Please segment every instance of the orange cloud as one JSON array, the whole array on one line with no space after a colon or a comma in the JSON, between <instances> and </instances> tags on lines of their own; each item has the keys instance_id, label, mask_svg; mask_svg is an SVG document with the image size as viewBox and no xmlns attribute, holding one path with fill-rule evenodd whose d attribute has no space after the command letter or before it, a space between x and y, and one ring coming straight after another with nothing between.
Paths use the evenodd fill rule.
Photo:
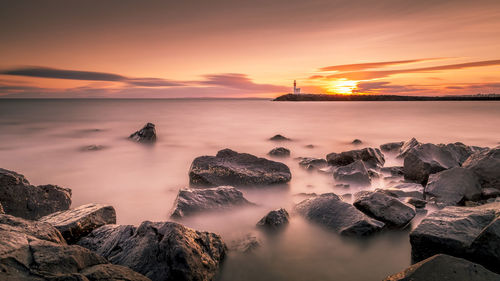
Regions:
<instances>
[{"instance_id":1,"label":"orange cloud","mask_svg":"<svg viewBox=\"0 0 500 281\"><path fill-rule=\"evenodd\" d=\"M378 68L397 65L406 64L417 63L435 60L443 59L445 58L425 58L423 59L402 60L396 61L388 61L380 62L364 63L352 64L338 65L323 67L318 70L321 71L340 71L344 72L347 71L358 71L368 69Z\"/></svg>"}]
</instances>

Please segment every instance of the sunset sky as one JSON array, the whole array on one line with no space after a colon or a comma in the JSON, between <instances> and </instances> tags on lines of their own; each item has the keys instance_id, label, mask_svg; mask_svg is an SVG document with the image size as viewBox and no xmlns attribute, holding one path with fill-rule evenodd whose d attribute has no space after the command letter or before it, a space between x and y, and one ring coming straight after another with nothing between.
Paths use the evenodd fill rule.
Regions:
<instances>
[{"instance_id":1,"label":"sunset sky","mask_svg":"<svg viewBox=\"0 0 500 281\"><path fill-rule=\"evenodd\" d=\"M486 93L500 93L500 1L445 1L435 0L408 1L402 0L380 1L298 0L250 1L223 0L201 1L130 1L126 0L72 1L12 1L0 0L0 97L79 97L138 98L219 97L273 97L290 92L294 78L303 92L313 93L431 95L456 95Z\"/></svg>"}]
</instances>

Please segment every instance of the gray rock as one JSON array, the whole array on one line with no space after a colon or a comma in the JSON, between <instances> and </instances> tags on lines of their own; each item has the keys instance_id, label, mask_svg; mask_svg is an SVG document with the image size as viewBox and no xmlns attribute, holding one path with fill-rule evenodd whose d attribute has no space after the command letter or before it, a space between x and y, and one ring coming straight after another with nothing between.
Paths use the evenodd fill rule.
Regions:
<instances>
[{"instance_id":1,"label":"gray rock","mask_svg":"<svg viewBox=\"0 0 500 281\"><path fill-rule=\"evenodd\" d=\"M257 157L249 154L236 152L229 149L225 149L218 152L216 156L202 156L194 159L189 172L190 182L192 185L205 186L218 186L222 185L243 186L257 186L277 184L283 184L289 182L291 178L291 174L289 168L285 164Z\"/></svg>"},{"instance_id":2,"label":"gray rock","mask_svg":"<svg viewBox=\"0 0 500 281\"><path fill-rule=\"evenodd\" d=\"M324 168L328 166L328 164L326 160L321 158L301 157L300 158L299 165L309 170L318 170Z\"/></svg>"},{"instance_id":3,"label":"gray rock","mask_svg":"<svg viewBox=\"0 0 500 281\"><path fill-rule=\"evenodd\" d=\"M415 147L419 146L421 144L414 138L410 139L412 140L406 141L402 144L402 145L399 153L397 157L398 158L403 158L407 155L409 151Z\"/></svg>"},{"instance_id":4,"label":"gray rock","mask_svg":"<svg viewBox=\"0 0 500 281\"><path fill-rule=\"evenodd\" d=\"M90 203L92 204L86 204L70 210L58 212L43 217L38 221L49 223L59 230L68 243L75 243L82 237L87 235L95 229L106 224L116 224L116 216L115 209L109 205Z\"/></svg>"},{"instance_id":5,"label":"gray rock","mask_svg":"<svg viewBox=\"0 0 500 281\"><path fill-rule=\"evenodd\" d=\"M78 244L91 250L108 259L111 263L126 266L144 275L154 281L167 280L187 280L192 281L197 280L204 281L213 280L226 253L227 248L220 236L212 233L196 231L173 222L151 222L145 221L138 227L127 225L105 225L95 230L90 234L79 241Z\"/></svg>"},{"instance_id":6,"label":"gray rock","mask_svg":"<svg viewBox=\"0 0 500 281\"><path fill-rule=\"evenodd\" d=\"M467 168L474 172L478 178L480 183L483 188L495 188L500 190L500 147L494 149L476 152L469 157L463 164L463 167Z\"/></svg>"},{"instance_id":7,"label":"gray rock","mask_svg":"<svg viewBox=\"0 0 500 281\"><path fill-rule=\"evenodd\" d=\"M373 167L382 166L386 162L383 155L378 148L363 148L365 149L354 150L338 153L331 153L326 156L326 161L327 159L328 164L335 166L343 166L348 165L358 160L364 161L369 167Z\"/></svg>"},{"instance_id":8,"label":"gray rock","mask_svg":"<svg viewBox=\"0 0 500 281\"><path fill-rule=\"evenodd\" d=\"M155 127L156 126L152 123L147 123L143 128L135 132L129 136L129 140L130 139L137 142L144 143L152 143L156 142L157 138Z\"/></svg>"},{"instance_id":9,"label":"gray rock","mask_svg":"<svg viewBox=\"0 0 500 281\"><path fill-rule=\"evenodd\" d=\"M29 181L22 175L11 171L0 168L0 203L3 207L5 213L16 216L28 219L36 219L54 212L70 209L71 201L71 190L54 185L42 185L36 186L30 185Z\"/></svg>"},{"instance_id":10,"label":"gray rock","mask_svg":"<svg viewBox=\"0 0 500 281\"><path fill-rule=\"evenodd\" d=\"M255 205L246 199L245 199L242 192L235 188L230 186L221 186L217 187L200 189L192 188L184 188L180 189L174 204L171 216L173 218L180 218L202 212L226 210L239 206L244 206Z\"/></svg>"},{"instance_id":11,"label":"gray rock","mask_svg":"<svg viewBox=\"0 0 500 281\"><path fill-rule=\"evenodd\" d=\"M383 222L388 226L401 227L405 226L415 217L416 213L415 208L411 205L404 203L397 199L381 192L361 191L354 194L355 200L353 205L358 209L369 216Z\"/></svg>"},{"instance_id":12,"label":"gray rock","mask_svg":"<svg viewBox=\"0 0 500 281\"><path fill-rule=\"evenodd\" d=\"M366 168L363 161L357 160L352 163L345 166L341 166L334 170L333 175L334 179L340 182L355 184L362 186L366 186L371 184L370 174Z\"/></svg>"},{"instance_id":13,"label":"gray rock","mask_svg":"<svg viewBox=\"0 0 500 281\"><path fill-rule=\"evenodd\" d=\"M438 254L413 265L399 273L390 276L384 279L384 281L442 281L446 280L461 281L496 281L500 280L500 275L494 273L486 269L482 266L461 258L457 258L449 255Z\"/></svg>"},{"instance_id":14,"label":"gray rock","mask_svg":"<svg viewBox=\"0 0 500 281\"><path fill-rule=\"evenodd\" d=\"M399 152L404 143L403 141L399 142L395 142L387 143L380 145L380 147L381 151L386 152L392 153L397 152Z\"/></svg>"},{"instance_id":15,"label":"gray rock","mask_svg":"<svg viewBox=\"0 0 500 281\"><path fill-rule=\"evenodd\" d=\"M383 228L384 223L374 219L370 218L350 204L343 201L336 195L332 193L328 193L307 199L297 204L294 211L311 221L317 223L335 231L341 235L350 236L365 236L373 234Z\"/></svg>"},{"instance_id":16,"label":"gray rock","mask_svg":"<svg viewBox=\"0 0 500 281\"><path fill-rule=\"evenodd\" d=\"M428 184L425 188L426 195L434 198L436 202L445 204L446 205L455 205L462 203L466 200L476 200L480 199L481 193L481 186L475 175L470 170L460 167L456 167L429 176Z\"/></svg>"},{"instance_id":17,"label":"gray rock","mask_svg":"<svg viewBox=\"0 0 500 281\"><path fill-rule=\"evenodd\" d=\"M292 140L288 138L279 134L278 134L274 136L269 139L269 140L274 141L290 141Z\"/></svg>"},{"instance_id":18,"label":"gray rock","mask_svg":"<svg viewBox=\"0 0 500 281\"><path fill-rule=\"evenodd\" d=\"M286 157L290 156L290 150L284 147L279 147L272 149L268 154L268 155L276 157Z\"/></svg>"},{"instance_id":19,"label":"gray rock","mask_svg":"<svg viewBox=\"0 0 500 281\"><path fill-rule=\"evenodd\" d=\"M289 221L289 215L287 211L285 209L281 208L276 210L271 211L265 216L257 223L257 226L263 228L270 230L276 230L281 229L287 225L288 225Z\"/></svg>"}]
</instances>

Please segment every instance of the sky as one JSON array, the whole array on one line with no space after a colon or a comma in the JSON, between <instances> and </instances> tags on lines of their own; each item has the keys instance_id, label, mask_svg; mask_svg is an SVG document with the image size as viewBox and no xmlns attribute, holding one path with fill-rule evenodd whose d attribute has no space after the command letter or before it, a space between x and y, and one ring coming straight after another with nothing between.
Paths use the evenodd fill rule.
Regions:
<instances>
[{"instance_id":1,"label":"sky","mask_svg":"<svg viewBox=\"0 0 500 281\"><path fill-rule=\"evenodd\" d=\"M500 93L500 1L480 0L472 1L412 0L296 0L248 1L226 0L196 1L134 1L126 0L46 1L0 0L0 98L144 98L249 97L272 98L292 91L293 79L305 93L344 94L453 95Z\"/></svg>"}]
</instances>

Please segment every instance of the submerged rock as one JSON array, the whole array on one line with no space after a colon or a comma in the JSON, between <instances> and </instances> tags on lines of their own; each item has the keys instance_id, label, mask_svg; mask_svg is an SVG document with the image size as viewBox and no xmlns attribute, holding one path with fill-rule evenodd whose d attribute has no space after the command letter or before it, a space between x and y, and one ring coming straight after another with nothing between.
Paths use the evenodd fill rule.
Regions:
<instances>
[{"instance_id":1,"label":"submerged rock","mask_svg":"<svg viewBox=\"0 0 500 281\"><path fill-rule=\"evenodd\" d=\"M416 214L415 208L411 205L404 203L393 197L380 192L364 191L360 191L354 195L355 199L353 205L358 209L369 216L385 223L389 226L402 227L406 226L415 216Z\"/></svg>"},{"instance_id":2,"label":"submerged rock","mask_svg":"<svg viewBox=\"0 0 500 281\"><path fill-rule=\"evenodd\" d=\"M208 211L227 210L239 206L244 206L255 205L246 199L245 199L242 192L235 188L230 186L222 186L218 187L200 189L184 188L180 189L174 204L173 210L170 217L179 218L197 213Z\"/></svg>"},{"instance_id":3,"label":"submerged rock","mask_svg":"<svg viewBox=\"0 0 500 281\"><path fill-rule=\"evenodd\" d=\"M355 145L361 145L363 142L362 141L358 139L354 139L351 143Z\"/></svg>"},{"instance_id":4,"label":"submerged rock","mask_svg":"<svg viewBox=\"0 0 500 281\"><path fill-rule=\"evenodd\" d=\"M342 235L349 236L364 236L372 234L383 228L384 223L369 217L350 204L343 201L336 195L332 193L328 193L307 199L299 203L295 207L295 211L307 219L331 229Z\"/></svg>"},{"instance_id":5,"label":"submerged rock","mask_svg":"<svg viewBox=\"0 0 500 281\"><path fill-rule=\"evenodd\" d=\"M144 275L154 281L173 280L203 281L213 280L226 253L226 246L220 236L212 233L196 231L173 222L153 222L145 221L138 227L127 225L105 225L95 230L87 236L80 240L78 244L87 248L108 259L111 263L126 266Z\"/></svg>"},{"instance_id":6,"label":"submerged rock","mask_svg":"<svg viewBox=\"0 0 500 281\"><path fill-rule=\"evenodd\" d=\"M478 178L482 188L495 188L500 190L500 147L489 150L485 150L473 153L463 164L463 167L471 170Z\"/></svg>"},{"instance_id":7,"label":"submerged rock","mask_svg":"<svg viewBox=\"0 0 500 281\"><path fill-rule=\"evenodd\" d=\"M107 224L116 224L116 216L115 209L109 205L90 203L70 210L58 212L43 217L38 221L49 223L59 230L68 243L75 243L82 237L88 234L100 226Z\"/></svg>"},{"instance_id":8,"label":"submerged rock","mask_svg":"<svg viewBox=\"0 0 500 281\"><path fill-rule=\"evenodd\" d=\"M285 164L258 157L244 153L239 153L229 149L225 149L218 152L216 156L203 156L195 158L189 171L190 184L194 185L209 186L229 185L238 186L248 186L252 185L257 186L277 184L283 184L289 182L291 178L291 174L289 168Z\"/></svg>"},{"instance_id":9,"label":"submerged rock","mask_svg":"<svg viewBox=\"0 0 500 281\"><path fill-rule=\"evenodd\" d=\"M371 184L370 174L366 168L363 161L358 160L348 165L339 167L333 172L334 179L338 181L348 183L366 186Z\"/></svg>"},{"instance_id":10,"label":"submerged rock","mask_svg":"<svg viewBox=\"0 0 500 281\"><path fill-rule=\"evenodd\" d=\"M69 209L71 202L71 190L54 185L42 185L36 186L30 185L29 181L22 175L15 172L0 168L0 202L2 205L5 213L27 219L37 219L41 217L55 212Z\"/></svg>"},{"instance_id":11,"label":"submerged rock","mask_svg":"<svg viewBox=\"0 0 500 281\"><path fill-rule=\"evenodd\" d=\"M326 156L326 161L327 159L328 164L335 166L343 166L348 165L358 160L361 160L371 167L383 166L385 160L383 155L378 148L363 148L365 149L354 150L338 153L331 153Z\"/></svg>"},{"instance_id":12,"label":"submerged rock","mask_svg":"<svg viewBox=\"0 0 500 281\"><path fill-rule=\"evenodd\" d=\"M327 167L328 164L327 164L326 160L321 158L301 157L299 163L299 165L307 169L308 170L318 170Z\"/></svg>"},{"instance_id":13,"label":"submerged rock","mask_svg":"<svg viewBox=\"0 0 500 281\"><path fill-rule=\"evenodd\" d=\"M242 237L231 241L229 248L230 251L234 251L247 254L252 252L260 247L261 247L262 243L260 239L255 235L254 235L250 233Z\"/></svg>"},{"instance_id":14,"label":"submerged rock","mask_svg":"<svg viewBox=\"0 0 500 281\"><path fill-rule=\"evenodd\" d=\"M426 195L434 198L436 202L445 204L446 205L455 205L462 203L466 200L476 200L480 199L481 193L481 186L473 173L467 169L459 167L454 168L430 175L425 191Z\"/></svg>"},{"instance_id":15,"label":"submerged rock","mask_svg":"<svg viewBox=\"0 0 500 281\"><path fill-rule=\"evenodd\" d=\"M284 147L279 147L272 149L268 154L268 155L276 157L286 157L290 156L290 150Z\"/></svg>"},{"instance_id":16,"label":"submerged rock","mask_svg":"<svg viewBox=\"0 0 500 281\"><path fill-rule=\"evenodd\" d=\"M106 147L102 145L96 145L94 144L92 145L85 146L80 149L83 151L99 151L104 149Z\"/></svg>"},{"instance_id":17,"label":"submerged rock","mask_svg":"<svg viewBox=\"0 0 500 281\"><path fill-rule=\"evenodd\" d=\"M484 268L483 266L476 264L464 259L442 254L438 254L424 260L411 266L399 273L390 276L384 279L384 281L442 281L446 280L461 281L496 281L500 280L500 275L494 273Z\"/></svg>"},{"instance_id":18,"label":"submerged rock","mask_svg":"<svg viewBox=\"0 0 500 281\"><path fill-rule=\"evenodd\" d=\"M271 211L265 216L257 223L257 226L260 227L271 230L276 230L281 229L287 225L288 225L289 221L289 215L287 211L285 209L281 208L276 210Z\"/></svg>"},{"instance_id":19,"label":"submerged rock","mask_svg":"<svg viewBox=\"0 0 500 281\"><path fill-rule=\"evenodd\" d=\"M381 151L386 152L394 153L395 152L399 152L404 143L403 141L399 142L395 142L387 143L380 145L380 147Z\"/></svg>"},{"instance_id":20,"label":"submerged rock","mask_svg":"<svg viewBox=\"0 0 500 281\"><path fill-rule=\"evenodd\" d=\"M152 123L147 123L143 128L138 131L135 132L129 136L129 139L133 140L137 142L146 143L152 143L156 142L157 138L155 127L156 126Z\"/></svg>"},{"instance_id":21,"label":"submerged rock","mask_svg":"<svg viewBox=\"0 0 500 281\"><path fill-rule=\"evenodd\" d=\"M269 140L274 141L290 141L292 140L288 138L279 134L278 134L274 136L269 139Z\"/></svg>"}]
</instances>

